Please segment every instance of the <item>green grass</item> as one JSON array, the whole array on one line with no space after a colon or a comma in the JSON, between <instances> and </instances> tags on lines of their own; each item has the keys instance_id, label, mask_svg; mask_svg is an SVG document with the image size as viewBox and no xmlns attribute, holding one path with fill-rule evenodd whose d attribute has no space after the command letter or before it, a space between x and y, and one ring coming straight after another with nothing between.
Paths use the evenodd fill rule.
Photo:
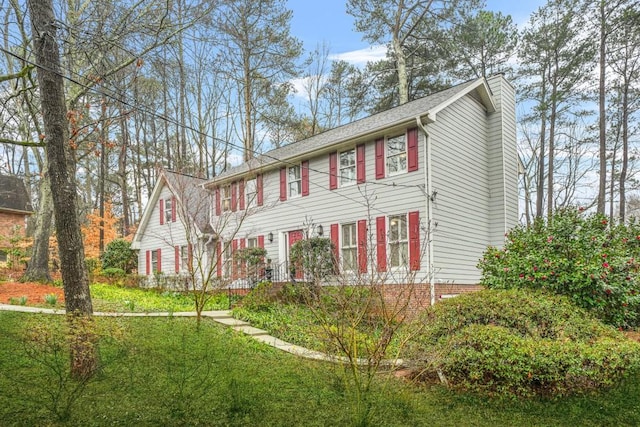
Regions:
<instances>
[{"instance_id":1,"label":"green grass","mask_svg":"<svg viewBox=\"0 0 640 427\"><path fill-rule=\"evenodd\" d=\"M92 284L90 288L94 311L119 312L166 312L195 311L193 297L187 293L123 287L109 284ZM205 306L205 310L220 310L229 308L228 297L224 292L212 297Z\"/></svg>"},{"instance_id":2,"label":"green grass","mask_svg":"<svg viewBox=\"0 0 640 427\"><path fill-rule=\"evenodd\" d=\"M96 324L103 337L99 347L102 370L77 396L66 420L56 416L51 404L56 390L62 389L61 397L69 396L75 383L66 380L68 354L52 340L45 340L48 331L63 330L64 317L0 311L0 426L129 426L192 425L215 426L346 426L354 424L349 383L339 366L303 360L264 345L206 319L197 331L194 318L95 318ZM640 376L636 374L616 389L589 396L558 400L504 400L451 392L438 386L423 389L382 375L375 383L370 395L370 426L565 426L640 425ZM29 336L53 352L33 352L35 342L24 339Z\"/></svg>"}]
</instances>

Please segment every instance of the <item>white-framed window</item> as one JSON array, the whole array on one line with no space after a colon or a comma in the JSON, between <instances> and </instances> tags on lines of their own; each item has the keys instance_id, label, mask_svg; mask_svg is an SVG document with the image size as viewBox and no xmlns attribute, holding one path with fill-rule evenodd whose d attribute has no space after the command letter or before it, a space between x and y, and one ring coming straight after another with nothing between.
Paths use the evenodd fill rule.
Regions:
<instances>
[{"instance_id":1,"label":"white-framed window","mask_svg":"<svg viewBox=\"0 0 640 427\"><path fill-rule=\"evenodd\" d=\"M386 165L388 174L391 175L408 171L407 170L407 147L406 136L404 134L393 137L387 138L386 145Z\"/></svg>"},{"instance_id":2,"label":"white-framed window","mask_svg":"<svg viewBox=\"0 0 640 427\"><path fill-rule=\"evenodd\" d=\"M340 177L340 185L343 186L357 183L356 182L356 152L355 148L350 150L339 153L340 171L339 175Z\"/></svg>"},{"instance_id":3,"label":"white-framed window","mask_svg":"<svg viewBox=\"0 0 640 427\"><path fill-rule=\"evenodd\" d=\"M341 225L342 238L341 242L342 266L346 271L353 271L357 269L357 229L355 223L350 223Z\"/></svg>"},{"instance_id":4,"label":"white-framed window","mask_svg":"<svg viewBox=\"0 0 640 427\"><path fill-rule=\"evenodd\" d=\"M185 245L180 247L180 271L187 272L189 271L189 252L188 247L189 246Z\"/></svg>"},{"instance_id":5,"label":"white-framed window","mask_svg":"<svg viewBox=\"0 0 640 427\"><path fill-rule=\"evenodd\" d=\"M293 197L301 195L302 186L301 167L300 165L297 165L288 167L288 189L289 197Z\"/></svg>"},{"instance_id":6,"label":"white-framed window","mask_svg":"<svg viewBox=\"0 0 640 427\"><path fill-rule=\"evenodd\" d=\"M252 178L254 179L247 180L245 184L245 188L246 204L247 207L257 206L257 178Z\"/></svg>"},{"instance_id":7,"label":"white-framed window","mask_svg":"<svg viewBox=\"0 0 640 427\"><path fill-rule=\"evenodd\" d=\"M222 200L221 202L222 212L226 212L231 210L231 185L225 185L225 186L221 188L221 196Z\"/></svg>"},{"instance_id":8,"label":"white-framed window","mask_svg":"<svg viewBox=\"0 0 640 427\"><path fill-rule=\"evenodd\" d=\"M164 212L165 224L172 222L173 218L173 205L172 207L173 202L172 198L166 198L164 202Z\"/></svg>"},{"instance_id":9,"label":"white-framed window","mask_svg":"<svg viewBox=\"0 0 640 427\"><path fill-rule=\"evenodd\" d=\"M247 238L247 248L254 248L258 247L258 242L257 238L253 237L254 238Z\"/></svg>"},{"instance_id":10,"label":"white-framed window","mask_svg":"<svg viewBox=\"0 0 640 427\"><path fill-rule=\"evenodd\" d=\"M389 244L389 258L390 268L408 266L408 227L406 215L389 216L389 234L388 238Z\"/></svg>"},{"instance_id":11,"label":"white-framed window","mask_svg":"<svg viewBox=\"0 0 640 427\"><path fill-rule=\"evenodd\" d=\"M222 248L223 252L222 256L223 270L222 268L223 277L228 278L232 276L233 261L232 252L232 247L231 242L222 242Z\"/></svg>"},{"instance_id":12,"label":"white-framed window","mask_svg":"<svg viewBox=\"0 0 640 427\"><path fill-rule=\"evenodd\" d=\"M151 252L151 270L152 274L154 274L158 272L158 250L154 250L152 251Z\"/></svg>"}]
</instances>

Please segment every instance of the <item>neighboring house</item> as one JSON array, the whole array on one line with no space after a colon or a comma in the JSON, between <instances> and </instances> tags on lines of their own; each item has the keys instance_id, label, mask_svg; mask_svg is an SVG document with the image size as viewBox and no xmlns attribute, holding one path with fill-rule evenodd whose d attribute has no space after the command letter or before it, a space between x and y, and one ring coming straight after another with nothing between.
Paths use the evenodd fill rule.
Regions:
<instances>
[{"instance_id":1,"label":"neighboring house","mask_svg":"<svg viewBox=\"0 0 640 427\"><path fill-rule=\"evenodd\" d=\"M8 263L10 250L15 246L15 239L19 239L25 237L26 233L26 222L27 218L33 211L27 190L22 179L16 176L4 175L0 175L0 264Z\"/></svg>"},{"instance_id":2,"label":"neighboring house","mask_svg":"<svg viewBox=\"0 0 640 427\"><path fill-rule=\"evenodd\" d=\"M480 275L476 265L487 245L502 245L505 233L518 221L518 161L516 149L515 101L514 88L501 75L471 81L271 151L223 173L202 185L211 196L209 215L210 233L199 237L208 241L208 260L215 264L216 276L230 281L242 278L243 267L233 262L233 253L246 247L264 247L275 280L289 280L289 247L302 238L320 236L329 238L334 242L341 272L349 271L354 275L385 273L384 282L403 284L410 275L412 280L423 285L425 298L477 289ZM172 196L166 179L156 186L134 241L134 247L140 248L139 272L151 276L154 270L174 274L180 267L176 248L184 243L168 223L167 202ZM162 235L169 245L162 246L156 235ZM165 254L165 247L174 248L175 254Z\"/></svg>"}]
</instances>

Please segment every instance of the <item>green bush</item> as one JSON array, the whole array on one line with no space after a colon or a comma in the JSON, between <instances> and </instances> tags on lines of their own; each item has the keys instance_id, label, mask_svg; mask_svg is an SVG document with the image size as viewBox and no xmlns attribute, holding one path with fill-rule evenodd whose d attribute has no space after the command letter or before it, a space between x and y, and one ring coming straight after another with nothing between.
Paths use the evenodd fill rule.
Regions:
<instances>
[{"instance_id":1,"label":"green bush","mask_svg":"<svg viewBox=\"0 0 640 427\"><path fill-rule=\"evenodd\" d=\"M313 281L316 282L327 276L335 273L336 269L334 252L336 247L329 238L315 237L301 240L293 244L290 250L291 266L291 271L294 275L297 269L302 269L307 277Z\"/></svg>"},{"instance_id":2,"label":"green bush","mask_svg":"<svg viewBox=\"0 0 640 427\"><path fill-rule=\"evenodd\" d=\"M482 284L491 289L527 288L548 290L554 293L568 296L577 305L588 310L606 323L620 327L636 326L640 324L640 284L638 273L640 266L637 261L640 257L640 227L636 222L618 225L610 224L606 217L599 215L584 216L578 209L567 209L556 213L551 220L537 219L531 227L519 226L509 232L503 249L489 247L478 264L482 272Z\"/></svg>"},{"instance_id":3,"label":"green bush","mask_svg":"<svg viewBox=\"0 0 640 427\"><path fill-rule=\"evenodd\" d=\"M103 269L116 268L122 269L127 274L131 273L136 263L135 253L131 248L131 243L123 239L116 239L108 243L101 258Z\"/></svg>"},{"instance_id":4,"label":"green bush","mask_svg":"<svg viewBox=\"0 0 640 427\"><path fill-rule=\"evenodd\" d=\"M446 377L452 387L465 390L521 396L578 394L616 384L627 372L640 364L640 344L626 339L621 333L595 319L564 297L526 290L485 290L441 302L421 315L417 322L420 331L409 344L407 356L416 361L418 369L429 375L438 371Z\"/></svg>"}]
</instances>

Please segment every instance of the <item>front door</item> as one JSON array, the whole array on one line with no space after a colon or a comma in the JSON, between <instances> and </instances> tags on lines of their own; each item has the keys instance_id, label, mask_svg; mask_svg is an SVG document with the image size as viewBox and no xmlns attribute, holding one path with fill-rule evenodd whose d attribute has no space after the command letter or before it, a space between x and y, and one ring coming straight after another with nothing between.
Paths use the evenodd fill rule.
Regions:
<instances>
[{"instance_id":1,"label":"front door","mask_svg":"<svg viewBox=\"0 0 640 427\"><path fill-rule=\"evenodd\" d=\"M294 266L289 256L289 269L291 274L291 278L297 280L302 279L304 275L302 265L295 265ZM297 230L288 232L288 245L289 253L290 255L290 250L293 245L297 242L303 239L303 234L302 230Z\"/></svg>"}]
</instances>

